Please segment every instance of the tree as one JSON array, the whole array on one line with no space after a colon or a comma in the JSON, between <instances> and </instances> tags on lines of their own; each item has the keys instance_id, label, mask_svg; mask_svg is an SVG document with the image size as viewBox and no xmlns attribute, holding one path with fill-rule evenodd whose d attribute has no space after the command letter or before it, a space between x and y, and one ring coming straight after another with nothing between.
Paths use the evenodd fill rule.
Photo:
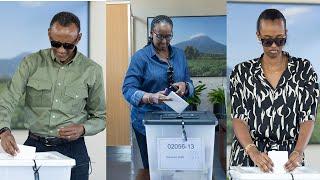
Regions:
<instances>
[{"instance_id":1,"label":"tree","mask_svg":"<svg viewBox=\"0 0 320 180\"><path fill-rule=\"evenodd\" d=\"M187 59L194 59L200 56L200 54L199 50L195 48L192 46L186 46L186 47L184 51Z\"/></svg>"}]
</instances>

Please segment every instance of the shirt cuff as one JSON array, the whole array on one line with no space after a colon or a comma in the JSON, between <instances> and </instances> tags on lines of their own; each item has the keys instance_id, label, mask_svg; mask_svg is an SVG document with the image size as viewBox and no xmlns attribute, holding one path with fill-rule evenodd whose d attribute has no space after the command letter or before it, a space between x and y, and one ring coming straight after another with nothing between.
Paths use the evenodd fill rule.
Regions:
<instances>
[{"instance_id":1,"label":"shirt cuff","mask_svg":"<svg viewBox=\"0 0 320 180\"><path fill-rule=\"evenodd\" d=\"M234 113L236 114L231 114L231 119L238 119L247 121L248 119L248 117L244 114L240 114Z\"/></svg>"},{"instance_id":2,"label":"shirt cuff","mask_svg":"<svg viewBox=\"0 0 320 180\"><path fill-rule=\"evenodd\" d=\"M131 97L131 101L134 106L139 106L139 105L141 101L143 96L144 96L145 92L140 90L137 90Z\"/></svg>"},{"instance_id":3,"label":"shirt cuff","mask_svg":"<svg viewBox=\"0 0 320 180\"><path fill-rule=\"evenodd\" d=\"M311 121L309 120L314 121L316 120L316 117L313 115L307 115L303 117L300 122L301 123L308 121Z\"/></svg>"}]
</instances>

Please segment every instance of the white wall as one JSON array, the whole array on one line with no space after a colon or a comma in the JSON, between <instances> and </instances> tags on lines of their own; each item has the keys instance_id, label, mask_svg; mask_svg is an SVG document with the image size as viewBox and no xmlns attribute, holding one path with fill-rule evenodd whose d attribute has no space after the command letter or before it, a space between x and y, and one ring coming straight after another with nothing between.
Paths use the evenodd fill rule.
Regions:
<instances>
[{"instance_id":1,"label":"white wall","mask_svg":"<svg viewBox=\"0 0 320 180\"><path fill-rule=\"evenodd\" d=\"M147 17L153 17L162 14L170 16L195 16L218 15L226 15L226 0L203 0L199 1L189 0L164 0L160 1L150 0L132 0L131 3L132 7L133 21L133 50L135 51L141 48L146 44L147 40ZM206 78L192 78L195 85L200 80L208 86L207 90L203 91L203 95L201 97L201 104L198 110L212 111L213 107L207 100L207 94L209 90L216 87L221 86L223 81L226 82L225 78L204 77Z\"/></svg>"},{"instance_id":2,"label":"white wall","mask_svg":"<svg viewBox=\"0 0 320 180\"><path fill-rule=\"evenodd\" d=\"M90 31L89 38L89 57L95 61L103 67L104 78L104 82L106 82L106 22L106 9L105 2L90 2L90 24L89 33ZM101 180L106 179L106 130L94 136L90 136L86 137L86 141L89 154L91 158L93 171L89 178L92 180ZM106 89L106 83L105 85L105 91Z\"/></svg>"}]
</instances>

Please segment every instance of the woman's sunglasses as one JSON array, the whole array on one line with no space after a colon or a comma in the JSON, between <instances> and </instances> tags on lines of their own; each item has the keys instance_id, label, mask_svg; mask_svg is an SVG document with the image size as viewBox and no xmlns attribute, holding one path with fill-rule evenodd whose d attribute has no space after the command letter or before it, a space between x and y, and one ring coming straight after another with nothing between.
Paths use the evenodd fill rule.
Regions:
<instances>
[{"instance_id":1,"label":"woman's sunglasses","mask_svg":"<svg viewBox=\"0 0 320 180\"><path fill-rule=\"evenodd\" d=\"M261 39L261 42L264 47L271 47L274 42L278 47L280 46L284 46L286 42L286 38L269 38L265 39Z\"/></svg>"}]
</instances>

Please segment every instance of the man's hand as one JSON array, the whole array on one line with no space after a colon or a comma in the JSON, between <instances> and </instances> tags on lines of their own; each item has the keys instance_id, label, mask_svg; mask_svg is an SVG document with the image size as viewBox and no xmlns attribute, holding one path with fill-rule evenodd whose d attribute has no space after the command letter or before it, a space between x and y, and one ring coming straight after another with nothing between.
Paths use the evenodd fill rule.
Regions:
<instances>
[{"instance_id":1,"label":"man's hand","mask_svg":"<svg viewBox=\"0 0 320 180\"><path fill-rule=\"evenodd\" d=\"M256 165L260 168L261 171L266 172L271 172L273 171L272 166L273 168L273 163L271 159L270 159L266 153L263 153L259 151L258 150L256 147L253 147L248 150L248 153L251 159L254 163Z\"/></svg>"},{"instance_id":2,"label":"man's hand","mask_svg":"<svg viewBox=\"0 0 320 180\"><path fill-rule=\"evenodd\" d=\"M186 83L184 82L176 82L178 83L174 83L173 86L176 86L178 89L175 93L180 96L184 96L186 92L187 88L186 90Z\"/></svg>"},{"instance_id":3,"label":"man's hand","mask_svg":"<svg viewBox=\"0 0 320 180\"><path fill-rule=\"evenodd\" d=\"M15 140L14 136L12 135L10 130L8 130L4 132L0 135L1 143L1 145L4 151L9 154L13 156L18 155L16 154L20 152Z\"/></svg>"},{"instance_id":4,"label":"man's hand","mask_svg":"<svg viewBox=\"0 0 320 180\"><path fill-rule=\"evenodd\" d=\"M71 125L64 127L58 129L58 133L60 138L66 139L70 141L76 140L84 134L85 130L85 129L83 125L84 124L71 124Z\"/></svg>"},{"instance_id":5,"label":"man's hand","mask_svg":"<svg viewBox=\"0 0 320 180\"><path fill-rule=\"evenodd\" d=\"M289 172L293 171L296 167L301 166L302 159L302 155L298 152L297 151L293 151L290 155L288 161L285 165L285 169Z\"/></svg>"}]
</instances>

